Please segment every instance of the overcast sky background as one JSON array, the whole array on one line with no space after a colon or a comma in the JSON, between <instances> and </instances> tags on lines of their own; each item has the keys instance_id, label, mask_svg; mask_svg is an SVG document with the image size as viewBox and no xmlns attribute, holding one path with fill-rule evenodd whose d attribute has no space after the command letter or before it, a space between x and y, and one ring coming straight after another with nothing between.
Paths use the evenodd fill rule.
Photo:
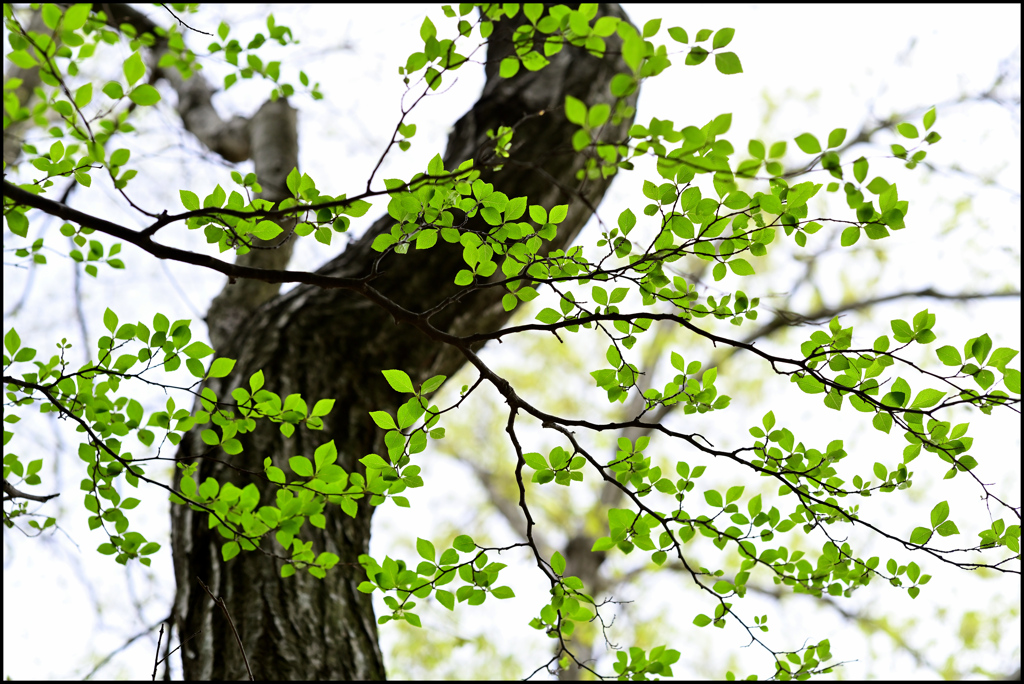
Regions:
<instances>
[{"instance_id":1,"label":"overcast sky background","mask_svg":"<svg viewBox=\"0 0 1024 684\"><path fill-rule=\"evenodd\" d=\"M792 138L809 131L822 140L837 126L853 134L875 117L911 110L917 127L927 106L940 104L936 128L944 139L928 151L940 174L909 172L885 156L894 136L880 133L876 146L860 151L872 160L871 172L896 182L911 206L907 229L884 241L826 253L819 262L823 300L836 304L848 286L886 293L930 285L947 292L1020 289L1020 110L993 102L953 105L960 96L987 91L1005 63L1013 85L998 92L1019 98L1020 6L814 6L625 6L635 24L663 16L658 42L668 42L667 27L737 29L731 48L743 60L744 74L725 78L711 64L684 68L680 54L671 70L644 85L636 121L646 123L652 116L700 126L724 111L734 114L728 138L740 152L748 139L789 140L788 164L802 160ZM165 502L144 500L132 522L165 546L149 570L135 565L127 571L93 550L106 539L88 530L82 514L74 433L50 421L25 419L12 448L26 460L44 455L47 486L63 495L40 512L60 512L63 532L35 540L4 531L4 675L16 678L77 678L131 635L166 616L174 590ZM323 102L295 97L300 119L300 163L326 193L337 194L361 187L395 126L403 86L397 68L419 41L418 29L427 10L442 35L448 26L440 10L417 6L368 7L272 6L278 24L290 25L302 43L283 61L283 74L302 68L321 84ZM960 642L966 611L1013 613L1000 634L980 633L984 648L965 659L996 672L1009 672L1020 663L1019 576L986 581L878 544L861 553L917 561L936 577L913 602L903 592L876 584L856 594L849 606L895 620L918 620L914 629L900 628L928 662L939 665ZM224 278L177 264L159 264L126 247L126 272L101 269L101 278L83 283L83 302L94 346L103 310L111 305L123 320L151 320L154 303L171 318L195 318L194 335L206 335L201 317ZM727 415L701 417L694 430L717 436L716 447L734 448L771 405L781 423L802 430L809 443L842 432L868 461L897 462L903 439L866 430L850 410L822 417L820 404L774 380L769 389L735 387L724 369L717 386L735 399ZM484 497L459 465L425 457L427 486L410 494L412 512L386 505L374 518L373 554L415 558L408 540L436 536L445 525L479 524L496 544L513 541L500 521L476 521ZM805 602L774 603L750 597L736 604L749 615L769 613L776 647L799 647L786 637L831 638L833 654L850 662L838 677L932 677L935 673L882 638L867 639L834 613ZM132 153L142 172L132 189L149 209L179 209L178 188L187 187L204 196L218 183L230 187L229 168L192 158L197 145L178 131L173 92L163 87L165 101L138 125L153 136L145 154ZM669 647L702 654L702 668L677 667L675 676L720 675L731 654L738 673L765 672L764 655L746 644L738 630L697 630L690 624L699 607L678 576L662 573L631 598L662 597L657 607L636 606L633 620L660 616ZM51 251L51 265L34 273L4 268L4 329L16 326L24 342L48 356L52 341L68 336L85 359L71 301L69 262ZM548 641L525 624L543 602L543 583L520 559L504 559L519 600L459 608L457 624L438 612L424 612L424 623L443 632L483 635L530 667L543 661ZM1019 299L963 306L911 301L888 305L870 319L852 316L860 342L888 332L887 318L909 318L925 306L939 314L938 339L960 347L967 338L988 331L997 346L1020 346ZM899 524L904 536L928 518L921 496L948 498L962 534L952 546L972 546L987 512L964 477L942 482L942 472L921 458L913 464L920 475L906 500L870 500L874 520ZM444 148L450 126L476 99L483 81L480 67L465 67L445 96L426 99L409 120L419 126L411 151L390 156L378 177L408 177ZM1004 500L1020 503L1019 416L1005 411L987 418L975 412L969 418L983 478ZM240 39L262 29L266 6L213 6L186 21L212 34L224 14ZM618 177L599 211L608 224L628 205L641 216L640 186L652 169ZM128 225L140 225L111 190L98 182L89 193L76 192L69 204ZM144 677L152 670L154 642L145 637L116 657L98 677ZM270 88L252 81L215 99L222 115L254 113ZM749 295L786 291L794 272L780 266L746 288ZM305 239L297 248L292 267L315 267L338 251ZM498 369L531 364L507 344L484 355ZM472 648L459 649L441 674L482 665ZM465 491L431 490L430 483L448 475L468 483ZM361 231L385 209L381 202L352 228ZM225 73L218 60L203 60L212 81ZM99 67L117 78L125 53ZM64 248L55 223L46 228L52 248ZM25 291L29 277L28 298L15 319L6 316ZM810 240L813 251L827 246L829 228ZM693 346L684 355L705 360L714 350ZM398 635L387 626L381 632L386 654ZM608 563L620 572L630 569L636 555ZM790 354L809 331L802 330L786 340ZM179 244L200 248L201 236L185 235ZM186 34L188 43L198 50L210 39ZM584 377L563 381L572 391L590 382ZM165 23L163 9L147 7L150 17ZM592 226L579 239L583 245L596 239ZM551 438L534 431L537 451ZM719 285L726 290L743 284L728 278ZM971 179L976 174L993 180L986 187ZM931 350L919 357L936 366ZM885 261L869 248L887 250Z\"/></svg>"}]
</instances>

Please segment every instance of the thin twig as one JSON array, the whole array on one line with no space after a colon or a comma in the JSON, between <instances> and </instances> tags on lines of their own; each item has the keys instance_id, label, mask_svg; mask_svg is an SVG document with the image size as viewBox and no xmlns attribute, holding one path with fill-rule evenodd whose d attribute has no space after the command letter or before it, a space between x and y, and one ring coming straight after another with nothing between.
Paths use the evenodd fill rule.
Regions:
<instances>
[{"instance_id":1,"label":"thin twig","mask_svg":"<svg viewBox=\"0 0 1024 684\"><path fill-rule=\"evenodd\" d=\"M224 614L227 621L230 626L235 637L249 676L250 681L255 681L242 643L239 635L234 625L227 608L226 603L222 598L216 597L205 583L198 576L197 579L199 583L221 609Z\"/></svg>"},{"instance_id":2,"label":"thin twig","mask_svg":"<svg viewBox=\"0 0 1024 684\"><path fill-rule=\"evenodd\" d=\"M157 669L160 661L159 654L160 656L160 648L164 631L164 623L161 621L158 637L158 642L154 654L154 666L151 678L152 681L155 681Z\"/></svg>"}]
</instances>

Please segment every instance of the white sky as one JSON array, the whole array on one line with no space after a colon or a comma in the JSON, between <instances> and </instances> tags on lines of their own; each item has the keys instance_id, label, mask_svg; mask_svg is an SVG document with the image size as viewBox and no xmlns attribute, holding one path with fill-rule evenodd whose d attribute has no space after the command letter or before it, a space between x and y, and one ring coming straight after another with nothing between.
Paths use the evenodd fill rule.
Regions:
<instances>
[{"instance_id":1,"label":"white sky","mask_svg":"<svg viewBox=\"0 0 1024 684\"><path fill-rule=\"evenodd\" d=\"M626 9L637 26L656 16L665 18L657 40L668 41L665 28L736 28L733 48L743 61L743 75L722 77L709 62L697 68L677 64L644 87L637 121L644 124L652 116L700 126L722 112L734 113L729 139L742 151L748 139L789 140L789 164L799 159L793 137L808 130L824 140L831 128L846 127L852 136L870 117L953 100L991 86L1000 62L1014 56L1014 95L1019 98L1020 6L810 6L636 5ZM74 433L46 422L26 420L12 450L45 456L44 476L63 496L41 510L61 513L62 534L31 540L6 530L4 552L4 673L13 678L68 678L84 676L93 661L168 612L173 589L165 503L145 502L132 521L165 546L149 570L135 566L127 572L93 550L105 539L87 530L81 511ZM941 143L929 150L929 160L945 170L954 165L995 180L986 188L954 172L926 176L881 158L893 136L881 134L875 148L862 150L876 172L899 184L901 199L912 200L907 230L877 245L890 251L885 263L868 249L834 250L821 258L822 295L829 304L839 301L845 287L885 293L930 285L947 292L1020 288L1020 113L988 102L939 108ZM302 43L283 70L303 68L326 94L321 104L300 97L300 163L324 191L335 195L364 183L396 120L402 85L396 69L417 42L425 6L362 7L274 7L278 24L290 25ZM1019 580L1013 576L986 582L928 564L924 570L936 576L916 601L876 583L857 595L852 607L887 616L934 663L942 663L958 642L964 611L1016 611L997 641L961 662L1007 673L1019 660ZM165 268L126 248L127 269L84 282L83 302L94 343L104 307L113 306L122 320L151 319L154 300L171 318L198 318L224 279L172 263ZM812 442L842 432L867 460L894 463L903 440L865 432L850 409L821 418L820 403L809 404L778 380L742 390L743 369L720 374L719 389L735 398L724 418L739 420L740 432L711 416L697 427L726 447L784 394L775 416ZM796 646L785 637L811 635L810 622L831 638L835 656L853 662L838 672L841 677L933 677L885 639L867 639L833 615L796 601L780 606L750 598L736 603L749 614L770 612L775 646ZM203 196L217 183L229 185L228 170L213 163L182 163L196 146L184 135L158 133L178 126L174 112L165 106L141 126L155 135L151 158L133 154L144 170L133 189L149 208L177 208L177 188L187 186ZM763 658L731 627L713 634L690 626L695 610L676 576L660 575L635 596L674 596L665 638L671 647L705 653L707 671L676 667L677 677L721 674L731 653L738 673L765 672ZM888 332L887 318L908 318L923 307L939 313L938 338L955 346L986 330L999 346L1020 347L1019 300L962 307L915 301L889 305L872 319L850 317L862 342ZM462 634L483 633L526 663L540 662L547 644L525 624L543 600L537 577L519 572L507 578L523 601L488 602L483 610L460 607ZM375 517L374 555L415 556L393 547L417 536L434 537L447 522L468 523L482 494L431 493L429 485L414 494L412 514L387 506ZM24 342L47 354L52 341L67 335L83 353L68 297L70 267L53 251L49 267L37 273L23 314L3 324L17 327ZM389 159L378 178L408 176L444 147L449 126L476 100L483 74L466 67L448 94L426 100L410 120L420 127L410 152ZM920 496L949 498L962 533L956 546L971 545L986 514L975 488L959 491L966 480L929 479L923 457L910 504L871 500L875 520L906 521L905 535L928 517ZM1019 504L1019 417L970 416L982 476L1005 499ZM212 33L223 14L232 16L233 36L260 31L266 6L214 6L187 21ZM142 638L98 674L103 677L144 677L152 670L153 642ZM618 179L599 211L607 223L628 205L640 216L640 168ZM109 190L74 194L71 205L134 226L135 220ZM261 83L247 83L215 100L223 113L253 113L269 90ZM10 311L25 287L25 271L4 267L4 311ZM336 252L307 239L296 251L296 265L313 267ZM759 281L762 292L786 290L793 272L780 267ZM486 355L499 369L520 363L511 350ZM501 523L487 524L494 542L510 541ZM470 649L459 650L451 665L477 664ZM436 613L424 613L424 623L452 630ZM707 360L710 348L691 346L684 355ZM435 471L465 477L466 470L441 463ZM53 224L46 233L51 247L64 248ZM353 226L359 230L380 215L381 205ZM863 554L897 555L900 551L876 545ZM827 229L812 238L811 249L825 246ZM438 8L429 12L441 32L446 25ZM808 330L788 337L790 354ZM381 637L386 648L397 636L385 626ZM549 436L529 431L539 451ZM967 195L972 203L957 215L957 202ZM206 61L210 75L223 73L215 62ZM209 39L186 36L194 48ZM159 8L147 8L153 18L164 21ZM919 621L911 630L900 626L904 619ZM632 567L616 558L611 567ZM200 247L192 235L182 243Z\"/></svg>"}]
</instances>

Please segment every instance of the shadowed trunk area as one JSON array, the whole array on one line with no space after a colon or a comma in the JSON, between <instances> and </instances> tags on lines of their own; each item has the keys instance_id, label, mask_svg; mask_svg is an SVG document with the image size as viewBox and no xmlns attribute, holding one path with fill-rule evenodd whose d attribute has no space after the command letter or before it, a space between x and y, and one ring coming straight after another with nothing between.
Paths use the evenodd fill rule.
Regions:
<instances>
[{"instance_id":1,"label":"shadowed trunk area","mask_svg":"<svg viewBox=\"0 0 1024 684\"><path fill-rule=\"evenodd\" d=\"M227 285L208 315L212 341L220 354L239 359L231 376L209 383L222 399L262 368L267 388L283 397L299 392L310 404L325 397L338 400L320 432L298 428L290 440L266 420L254 432L239 436L246 450L236 458L203 444L195 430L181 444L179 458L199 461L199 483L209 476L242 487L253 481L263 494L262 504L274 501L275 490L261 474L265 457L282 467L296 453L311 456L316 447L333 439L340 454L336 463L350 472L364 472L357 460L369 453L386 453L382 435L367 414L371 410L395 411L403 399L386 384L380 370L401 367L416 384L436 374L452 375L466 360L460 353L395 320L377 306L354 292L300 286L281 296L237 283ZM322 581L303 571L281 580L281 561L259 552L244 553L225 564L221 559L222 535L209 529L207 513L172 505L172 536L177 588L175 617L182 642L202 630L182 647L185 679L237 679L247 676L241 653L223 614L197 582L198 577L224 599L256 679L379 679L385 676L370 596L355 589L365 576L356 559L368 550L372 509L364 500L355 519L329 506L324 531L307 525L299 536L313 543L313 552L332 551L342 560ZM561 107L569 94L592 106L599 102L615 104L608 87L614 74L629 71L619 56L618 36L608 38L608 54L601 60L569 46L551 58L551 64L539 72L522 71L509 81L498 77L499 60L511 51L510 38L520 18L497 23L488 46L485 89L478 103L458 121L448 143L444 164L450 169L493 146L485 132L503 126L516 126L510 158L500 171L484 171L481 178L511 198L523 196L547 208L568 203L569 213L550 249L564 248L575 238L605 194L611 180L577 181L587 157L572 150L570 139L577 126L566 121ZM430 250L386 257L373 287L410 311L425 311L463 290L452 282L462 263L462 247L440 242ZM462 298L433 317L432 323L443 331L459 334L496 330L509 318L500 305L503 288L490 288ZM372 239L395 223L386 215L319 272L354 277L366 275L378 253L371 250ZM603 140L625 139L632 118L604 129ZM290 555L268 536L261 549L283 557ZM625 17L618 5L602 5L599 13ZM465 227L487 230L479 217ZM261 182L259 149L252 150Z\"/></svg>"}]
</instances>

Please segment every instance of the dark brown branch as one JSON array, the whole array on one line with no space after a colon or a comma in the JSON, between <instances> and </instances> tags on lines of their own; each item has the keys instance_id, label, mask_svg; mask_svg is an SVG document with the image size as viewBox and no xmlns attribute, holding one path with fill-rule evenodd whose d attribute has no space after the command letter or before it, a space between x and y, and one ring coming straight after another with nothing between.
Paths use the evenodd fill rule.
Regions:
<instances>
[{"instance_id":1,"label":"dark brown branch","mask_svg":"<svg viewBox=\"0 0 1024 684\"><path fill-rule=\"evenodd\" d=\"M157 670L160 660L160 648L164 631L164 622L161 622L157 645L154 654L154 666L151 678L151 681L155 681ZM169 616L170 620L173 616Z\"/></svg>"},{"instance_id":2,"label":"dark brown branch","mask_svg":"<svg viewBox=\"0 0 1024 684\"><path fill-rule=\"evenodd\" d=\"M34 501L42 503L59 496L59 493L48 495L36 495L19 490L9 483L6 477L3 482L4 496L3 500L6 501L20 498Z\"/></svg>"},{"instance_id":3,"label":"dark brown branch","mask_svg":"<svg viewBox=\"0 0 1024 684\"><path fill-rule=\"evenodd\" d=\"M160 259L168 259L213 270L232 278L247 278L270 283L303 283L327 289L361 289L365 281L360 278L343 278L319 275L307 272L256 268L233 264L205 255L163 245L154 241L143 232L133 230L115 223L76 210L64 204L33 194L5 180L3 194L18 204L33 207L53 216L90 228L132 244Z\"/></svg>"}]
</instances>

